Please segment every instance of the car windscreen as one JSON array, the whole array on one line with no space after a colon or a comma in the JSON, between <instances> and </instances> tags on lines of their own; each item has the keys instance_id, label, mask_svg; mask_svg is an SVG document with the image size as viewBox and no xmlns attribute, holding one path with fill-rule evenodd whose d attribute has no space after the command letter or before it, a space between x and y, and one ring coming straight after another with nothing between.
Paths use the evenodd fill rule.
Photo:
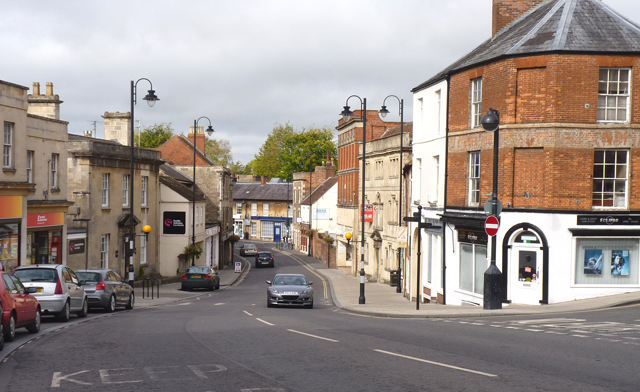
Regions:
<instances>
[{"instance_id":1,"label":"car windscreen","mask_svg":"<svg viewBox=\"0 0 640 392\"><path fill-rule=\"evenodd\" d=\"M293 276L281 275L276 277L274 280L274 284L277 285L306 285L306 281L304 277L298 276Z\"/></svg>"},{"instance_id":2,"label":"car windscreen","mask_svg":"<svg viewBox=\"0 0 640 392\"><path fill-rule=\"evenodd\" d=\"M36 268L30 269L22 269L14 271L14 275L18 277L21 282L57 282L57 274L54 269Z\"/></svg>"},{"instance_id":3,"label":"car windscreen","mask_svg":"<svg viewBox=\"0 0 640 392\"><path fill-rule=\"evenodd\" d=\"M245 248L256 249L256 246L253 244L245 244L244 246Z\"/></svg>"},{"instance_id":4,"label":"car windscreen","mask_svg":"<svg viewBox=\"0 0 640 392\"><path fill-rule=\"evenodd\" d=\"M103 280L102 276L100 273L92 272L76 272L77 277L82 281L93 282L99 282Z\"/></svg>"},{"instance_id":5,"label":"car windscreen","mask_svg":"<svg viewBox=\"0 0 640 392\"><path fill-rule=\"evenodd\" d=\"M260 257L270 257L272 256L271 253L267 252L259 252L258 255Z\"/></svg>"},{"instance_id":6,"label":"car windscreen","mask_svg":"<svg viewBox=\"0 0 640 392\"><path fill-rule=\"evenodd\" d=\"M197 267L193 266L195 267L189 267L187 271L187 273L192 274L205 274L210 272L208 267Z\"/></svg>"}]
</instances>

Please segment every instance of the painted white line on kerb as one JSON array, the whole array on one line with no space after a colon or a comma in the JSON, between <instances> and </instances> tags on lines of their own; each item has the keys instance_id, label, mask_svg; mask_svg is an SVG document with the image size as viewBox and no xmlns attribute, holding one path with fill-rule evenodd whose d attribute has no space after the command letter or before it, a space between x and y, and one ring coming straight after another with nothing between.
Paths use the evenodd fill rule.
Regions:
<instances>
[{"instance_id":1,"label":"painted white line on kerb","mask_svg":"<svg viewBox=\"0 0 640 392\"><path fill-rule=\"evenodd\" d=\"M243 311L243 313L247 314L249 316L254 316L252 314L246 311Z\"/></svg>"},{"instance_id":2,"label":"painted white line on kerb","mask_svg":"<svg viewBox=\"0 0 640 392\"><path fill-rule=\"evenodd\" d=\"M259 318L257 318L255 319L265 324L272 326L276 325L271 323L270 323L263 320Z\"/></svg>"},{"instance_id":3,"label":"painted white line on kerb","mask_svg":"<svg viewBox=\"0 0 640 392\"><path fill-rule=\"evenodd\" d=\"M488 377L499 377L496 375L482 372L470 369L455 366L437 362L422 359L403 355L382 350L375 349L374 351L386 354L403 358L434 365L452 369L480 375Z\"/></svg>"},{"instance_id":4,"label":"painted white line on kerb","mask_svg":"<svg viewBox=\"0 0 640 392\"><path fill-rule=\"evenodd\" d=\"M324 340L332 342L340 342L337 340L335 340L318 336L302 332L290 329L287 330L287 331L299 334L306 336L311 337L318 339Z\"/></svg>"}]
</instances>

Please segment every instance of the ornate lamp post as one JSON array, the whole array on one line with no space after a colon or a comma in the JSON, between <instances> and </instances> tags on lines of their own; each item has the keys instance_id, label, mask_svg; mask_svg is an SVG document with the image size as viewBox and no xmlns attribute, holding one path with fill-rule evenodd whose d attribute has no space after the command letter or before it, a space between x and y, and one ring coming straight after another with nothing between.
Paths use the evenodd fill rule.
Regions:
<instances>
[{"instance_id":1,"label":"ornate lamp post","mask_svg":"<svg viewBox=\"0 0 640 392\"><path fill-rule=\"evenodd\" d=\"M348 122L354 114L350 109L348 102L350 98L355 97L359 99L361 103L361 110L363 121L363 142L362 165L362 189L361 212L361 236L362 240L361 251L360 288L359 304L365 304L365 280L364 261L365 239L365 207L364 209L365 194L366 148L366 118L367 114L366 109L366 98L361 98L356 95L352 95L347 98L344 109L341 113L344 121Z\"/></svg>"},{"instance_id":2,"label":"ornate lamp post","mask_svg":"<svg viewBox=\"0 0 640 392\"><path fill-rule=\"evenodd\" d=\"M400 126L400 156L399 161L400 165L399 182L399 204L398 223L399 227L402 225L403 183L403 108L403 100L394 95L389 95L383 100L383 104L379 112L380 116L384 119L389 112L385 105L387 98L392 97L396 98L399 102ZM397 271L398 277L398 282L396 292L401 294L402 290L401 285L402 255L401 248L397 248L398 256L398 267Z\"/></svg>"},{"instance_id":3,"label":"ornate lamp post","mask_svg":"<svg viewBox=\"0 0 640 392\"><path fill-rule=\"evenodd\" d=\"M485 310L498 309L502 309L502 274L496 263L496 234L491 238L491 264L484 274L484 300L483 307ZM493 132L494 137L493 150L493 178L492 215L497 218L498 212L498 168L499 146L499 112L490 108L488 112L481 118L481 125L486 131Z\"/></svg>"},{"instance_id":4,"label":"ornate lamp post","mask_svg":"<svg viewBox=\"0 0 640 392\"><path fill-rule=\"evenodd\" d=\"M195 241L196 237L195 232L195 221L196 187L196 138L198 127L199 120L204 119L202 118L209 120L209 125L206 131L209 136L214 132L214 129L212 128L210 118L203 116L194 121L194 129L193 152L193 178L192 217L192 246L195 246ZM192 266L196 265L195 264L195 256L192 257Z\"/></svg>"},{"instance_id":5,"label":"ornate lamp post","mask_svg":"<svg viewBox=\"0 0 640 392\"><path fill-rule=\"evenodd\" d=\"M137 102L137 83L144 79L151 85L147 95L142 99L146 101L150 107L153 107L159 99L155 94L151 81L145 78L144 77L136 81L131 81L131 113L130 136L130 146L131 154L129 186L130 190L129 194L130 222L128 268L127 267L125 258L125 276L128 269L129 275L129 283L133 286L134 275L133 256L135 253L135 233L134 210L134 166L134 109Z\"/></svg>"}]
</instances>

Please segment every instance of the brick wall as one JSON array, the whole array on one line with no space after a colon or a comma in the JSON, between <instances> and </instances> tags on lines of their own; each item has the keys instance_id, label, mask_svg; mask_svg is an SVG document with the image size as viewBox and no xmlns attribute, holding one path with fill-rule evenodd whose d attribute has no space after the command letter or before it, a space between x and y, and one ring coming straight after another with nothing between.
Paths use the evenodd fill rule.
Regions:
<instances>
[{"instance_id":1,"label":"brick wall","mask_svg":"<svg viewBox=\"0 0 640 392\"><path fill-rule=\"evenodd\" d=\"M174 135L174 136L156 149L161 152L161 159L165 160L169 165L186 166L190 165L193 166L193 148L189 145L178 135ZM211 166L201 156L196 155L196 166Z\"/></svg>"},{"instance_id":2,"label":"brick wall","mask_svg":"<svg viewBox=\"0 0 640 392\"><path fill-rule=\"evenodd\" d=\"M493 150L493 135L478 128L470 129L470 80L482 76L483 84L482 113L486 113L490 107L499 110L501 123L500 134L499 195L504 207L509 203L513 207L576 210L591 210L594 148L621 148L630 150L629 181L629 209L640 209L639 186L634 180L640 175L639 157L640 135L640 99L631 99L630 124L597 123L598 75L601 67L627 67L640 68L640 56L551 55L502 60L482 67L462 72L451 77L448 179L447 202L449 206L467 206L468 178L468 152L481 150L481 195L492 192ZM640 74L632 71L631 93L640 88ZM487 197L481 197L481 207Z\"/></svg>"},{"instance_id":3,"label":"brick wall","mask_svg":"<svg viewBox=\"0 0 640 392\"><path fill-rule=\"evenodd\" d=\"M493 16L492 21L492 36L494 36L501 30L519 18L527 13L532 9L539 4L550 0L493 0L493 5L492 12Z\"/></svg>"}]
</instances>

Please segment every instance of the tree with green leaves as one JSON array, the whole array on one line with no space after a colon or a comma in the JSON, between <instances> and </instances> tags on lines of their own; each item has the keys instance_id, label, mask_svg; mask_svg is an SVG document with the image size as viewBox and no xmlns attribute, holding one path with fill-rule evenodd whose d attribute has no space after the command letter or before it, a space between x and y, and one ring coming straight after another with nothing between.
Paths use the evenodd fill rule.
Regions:
<instances>
[{"instance_id":1,"label":"tree with green leaves","mask_svg":"<svg viewBox=\"0 0 640 392\"><path fill-rule=\"evenodd\" d=\"M258 152L251 163L251 173L256 176L278 177L280 173L281 162L279 156L287 138L295 134L293 127L288 123L283 125L279 124L275 126Z\"/></svg>"},{"instance_id":2,"label":"tree with green leaves","mask_svg":"<svg viewBox=\"0 0 640 392\"><path fill-rule=\"evenodd\" d=\"M246 165L242 164L239 160L235 162L234 162L229 168L231 172L237 174L237 175L246 174L250 174L250 168Z\"/></svg>"},{"instance_id":3,"label":"tree with green leaves","mask_svg":"<svg viewBox=\"0 0 640 392\"><path fill-rule=\"evenodd\" d=\"M173 136L173 129L171 123L161 123L159 124L155 124L151 126L146 127L140 132L135 132L135 139L140 141L139 142L140 147L147 148L157 148L168 140Z\"/></svg>"},{"instance_id":4,"label":"tree with green leaves","mask_svg":"<svg viewBox=\"0 0 640 392\"><path fill-rule=\"evenodd\" d=\"M231 146L229 141L225 139L218 139L218 140L206 137L205 144L205 154L217 165L222 166L228 168L233 164L233 160L231 152Z\"/></svg>"},{"instance_id":5,"label":"tree with green leaves","mask_svg":"<svg viewBox=\"0 0 640 392\"><path fill-rule=\"evenodd\" d=\"M333 129L326 127L322 128L315 128L305 129L288 136L285 140L278 156L280 162L280 166L278 176L292 182L293 173L311 171L315 170L315 166L322 165L326 160L327 151L334 158L337 153L337 147L333 140Z\"/></svg>"}]
</instances>

